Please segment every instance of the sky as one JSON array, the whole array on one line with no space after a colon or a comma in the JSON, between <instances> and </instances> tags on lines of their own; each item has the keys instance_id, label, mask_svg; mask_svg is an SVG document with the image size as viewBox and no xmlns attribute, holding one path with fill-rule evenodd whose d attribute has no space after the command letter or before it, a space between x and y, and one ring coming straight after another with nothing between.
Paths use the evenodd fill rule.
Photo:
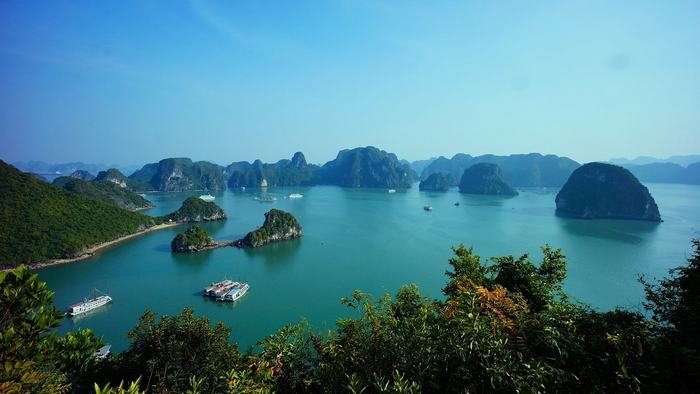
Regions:
<instances>
[{"instance_id":1,"label":"sky","mask_svg":"<svg viewBox=\"0 0 700 394\"><path fill-rule=\"evenodd\" d=\"M384 0L272 1L0 1L0 160L78 161L130 165L157 161L166 157L189 157L224 164L242 160L275 161L302 150L310 162L322 163L335 157L339 149L373 145L411 160L458 153L503 154L537 152L564 155L581 162L642 155L658 156L700 153L700 1L388 1Z\"/></svg>"}]
</instances>

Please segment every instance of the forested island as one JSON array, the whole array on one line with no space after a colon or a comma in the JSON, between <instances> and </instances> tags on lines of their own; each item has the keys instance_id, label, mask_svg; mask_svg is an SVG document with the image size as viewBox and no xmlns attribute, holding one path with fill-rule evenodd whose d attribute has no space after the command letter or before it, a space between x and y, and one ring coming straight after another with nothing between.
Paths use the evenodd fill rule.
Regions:
<instances>
[{"instance_id":1,"label":"forested island","mask_svg":"<svg viewBox=\"0 0 700 394\"><path fill-rule=\"evenodd\" d=\"M588 163L576 170L556 196L556 214L563 216L588 219L599 219L603 218L616 219L646 220L660 222L661 218L656 202L645 186L641 184L629 170L619 166L603 163Z\"/></svg>"},{"instance_id":2,"label":"forested island","mask_svg":"<svg viewBox=\"0 0 700 394\"><path fill-rule=\"evenodd\" d=\"M22 172L0 160L0 241L0 264L3 269L14 267L21 263L42 264L56 260L70 260L91 256L100 246L144 232L183 222L225 219L226 215L216 204L195 198L187 199L177 211L163 217L152 217L121 208L114 198L134 195L129 193L120 196L112 187L122 188L119 184L104 177L87 182L75 178L63 184L70 186L66 189L43 182L28 174Z\"/></svg>"},{"instance_id":3,"label":"forested island","mask_svg":"<svg viewBox=\"0 0 700 394\"><path fill-rule=\"evenodd\" d=\"M199 226L195 225L190 227L185 231L180 233L172 240L171 245L172 252L179 253L198 252L215 247L217 244L205 230Z\"/></svg>"}]
</instances>

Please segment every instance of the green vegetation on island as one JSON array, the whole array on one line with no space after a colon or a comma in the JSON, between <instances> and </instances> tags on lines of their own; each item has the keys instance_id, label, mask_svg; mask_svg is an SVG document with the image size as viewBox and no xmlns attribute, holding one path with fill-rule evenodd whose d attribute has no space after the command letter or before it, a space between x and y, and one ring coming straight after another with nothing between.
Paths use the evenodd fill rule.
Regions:
<instances>
[{"instance_id":1,"label":"green vegetation on island","mask_svg":"<svg viewBox=\"0 0 700 394\"><path fill-rule=\"evenodd\" d=\"M162 220L166 222L192 222L211 221L222 220L227 218L226 214L223 209L213 202L205 201L195 196L191 196L184 201L179 209L167 215L161 217Z\"/></svg>"},{"instance_id":2,"label":"green vegetation on island","mask_svg":"<svg viewBox=\"0 0 700 394\"><path fill-rule=\"evenodd\" d=\"M307 163L303 153L297 151L293 156L291 160L281 160L275 163L262 163L259 159L252 163L244 162L235 162L225 168L224 173L228 179L227 183L230 188L247 187L261 187L264 180L267 185L271 187L280 186L303 186L312 185L314 176L319 167L311 164Z\"/></svg>"},{"instance_id":3,"label":"green vegetation on island","mask_svg":"<svg viewBox=\"0 0 700 394\"><path fill-rule=\"evenodd\" d=\"M114 192L109 186L120 188L117 184L110 185L100 181L86 182L70 178L64 185L75 185L79 188L87 187L79 192L71 191L43 182L0 161L0 235L0 268L11 268L23 263L31 265L57 259L69 259L84 256L89 248L141 231L165 222L193 222L226 219L225 212L215 204L193 197L184 201L181 208L169 215L158 217L144 215L121 208L113 201L107 201L102 189Z\"/></svg>"},{"instance_id":4,"label":"green vegetation on island","mask_svg":"<svg viewBox=\"0 0 700 394\"><path fill-rule=\"evenodd\" d=\"M94 180L97 181L109 182L119 186L123 188L127 188L133 191L149 191L154 189L150 185L137 181L131 179L125 176L122 172L114 168L112 168L104 171L100 171L97 175Z\"/></svg>"},{"instance_id":5,"label":"green vegetation on island","mask_svg":"<svg viewBox=\"0 0 700 394\"><path fill-rule=\"evenodd\" d=\"M455 392L693 392L700 383L700 240L693 240L693 252L686 265L670 272L670 277L655 283L641 279L647 296L644 304L650 319L639 312L620 309L601 313L568 297L562 290L568 261L560 250L544 246L542 261L536 264L526 255L481 259L471 248L455 247L441 300L425 298L415 285L403 286L394 297L385 295L377 299L358 291L341 301L355 312L336 321L336 328L327 334L315 333L306 322L290 325L261 340L255 348L243 354L228 339L231 330L219 322L215 325L186 307L179 315L157 317L147 310L129 333L131 344L126 351L101 361L91 355L102 344L89 330L58 337L49 330L59 324L61 316L52 304L52 293L24 267L0 275L0 315L4 316L0 326L0 385L8 392L85 392L94 386L97 393L113 392L109 387L129 387L129 393L346 392L440 393Z\"/></svg>"},{"instance_id":6,"label":"green vegetation on island","mask_svg":"<svg viewBox=\"0 0 700 394\"><path fill-rule=\"evenodd\" d=\"M340 151L335 159L323 165L319 170L316 183L358 188L359 187L384 188L410 188L412 180L410 166L399 161L395 154L384 151L371 146Z\"/></svg>"},{"instance_id":7,"label":"green vegetation on island","mask_svg":"<svg viewBox=\"0 0 700 394\"><path fill-rule=\"evenodd\" d=\"M595 162L586 164L576 170L556 196L556 214L563 216L588 219L597 219L602 218L644 220L660 222L661 219L657 205L648 190L628 169L615 165Z\"/></svg>"},{"instance_id":8,"label":"green vegetation on island","mask_svg":"<svg viewBox=\"0 0 700 394\"><path fill-rule=\"evenodd\" d=\"M420 182L419 186L419 190L424 191L448 191L450 186L449 175L442 173L433 173L424 180Z\"/></svg>"},{"instance_id":9,"label":"green vegetation on island","mask_svg":"<svg viewBox=\"0 0 700 394\"><path fill-rule=\"evenodd\" d=\"M212 163L204 161L193 162L188 158L168 158L155 163L148 164L132 174L129 179L140 184L148 185L148 189L162 191L177 191L206 190L219 191L225 189L225 182L222 167Z\"/></svg>"},{"instance_id":10,"label":"green vegetation on island","mask_svg":"<svg viewBox=\"0 0 700 394\"><path fill-rule=\"evenodd\" d=\"M491 195L515 196L519 193L504 180L499 166L491 163L477 163L466 169L461 178L458 190L462 193L474 194Z\"/></svg>"},{"instance_id":11,"label":"green vegetation on island","mask_svg":"<svg viewBox=\"0 0 700 394\"><path fill-rule=\"evenodd\" d=\"M86 247L112 240L121 236L133 233L155 224L156 219L120 208L114 203L104 201L102 197L96 197L68 191L38 180L29 174L23 173L0 160L0 233L0 265L4 268L16 266L20 263L35 263L52 259L69 258L80 255Z\"/></svg>"},{"instance_id":12,"label":"green vegetation on island","mask_svg":"<svg viewBox=\"0 0 700 394\"><path fill-rule=\"evenodd\" d=\"M201 226L193 225L183 232L177 234L177 235L171 242L171 251L178 253L196 252L213 246L216 244L207 231L200 227Z\"/></svg>"},{"instance_id":13,"label":"green vegetation on island","mask_svg":"<svg viewBox=\"0 0 700 394\"><path fill-rule=\"evenodd\" d=\"M248 233L245 237L235 242L235 246L243 248L251 247L252 248L263 246L269 243L297 238L303 235L301 226L293 215L284 211L276 209L272 209L265 214L265 221L261 227Z\"/></svg>"},{"instance_id":14,"label":"green vegetation on island","mask_svg":"<svg viewBox=\"0 0 700 394\"><path fill-rule=\"evenodd\" d=\"M112 202L121 208L127 209L131 211L155 207L150 201L133 191L116 183L106 180L98 180L86 181L78 178L72 177L60 177L55 179L53 185L57 186L72 192L101 199L108 202Z\"/></svg>"}]
</instances>

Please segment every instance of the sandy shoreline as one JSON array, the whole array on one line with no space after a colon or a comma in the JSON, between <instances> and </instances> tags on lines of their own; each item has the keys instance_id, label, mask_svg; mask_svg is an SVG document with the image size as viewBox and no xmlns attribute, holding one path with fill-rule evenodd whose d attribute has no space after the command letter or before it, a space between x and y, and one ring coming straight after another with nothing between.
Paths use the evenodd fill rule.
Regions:
<instances>
[{"instance_id":1,"label":"sandy shoreline","mask_svg":"<svg viewBox=\"0 0 700 394\"><path fill-rule=\"evenodd\" d=\"M126 240L151 232L173 227L183 224L184 223L166 223L153 226L141 231L140 231L99 244L93 246L86 249L83 254L75 258L61 259L54 259L38 263L28 264L26 265L31 269L36 270L56 265L72 263L86 259L94 256L101 250ZM0 272L5 272L12 271L14 268L7 268L3 269L0 269Z\"/></svg>"}]
</instances>

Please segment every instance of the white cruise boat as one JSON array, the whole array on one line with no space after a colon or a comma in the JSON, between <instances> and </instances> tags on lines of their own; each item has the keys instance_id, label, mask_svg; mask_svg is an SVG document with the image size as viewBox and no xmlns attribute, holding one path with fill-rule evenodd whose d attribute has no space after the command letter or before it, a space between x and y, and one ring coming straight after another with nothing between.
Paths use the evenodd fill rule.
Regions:
<instances>
[{"instance_id":1,"label":"white cruise boat","mask_svg":"<svg viewBox=\"0 0 700 394\"><path fill-rule=\"evenodd\" d=\"M216 298L226 293L236 282L227 279L223 281L219 282L213 283L208 287L204 289L204 294L208 296Z\"/></svg>"},{"instance_id":2,"label":"white cruise boat","mask_svg":"<svg viewBox=\"0 0 700 394\"><path fill-rule=\"evenodd\" d=\"M303 195L298 193L293 193L288 196L291 199L298 199L303 198Z\"/></svg>"},{"instance_id":3,"label":"white cruise boat","mask_svg":"<svg viewBox=\"0 0 700 394\"><path fill-rule=\"evenodd\" d=\"M388 189L388 193L392 194L397 192L396 191L395 189L394 189Z\"/></svg>"},{"instance_id":4,"label":"white cruise boat","mask_svg":"<svg viewBox=\"0 0 700 394\"><path fill-rule=\"evenodd\" d=\"M210 202L215 200L215 197L209 194L205 194L207 195L201 195L198 197L202 200Z\"/></svg>"},{"instance_id":5,"label":"white cruise boat","mask_svg":"<svg viewBox=\"0 0 700 394\"><path fill-rule=\"evenodd\" d=\"M101 295L94 298L90 299L85 298L82 302L76 303L69 306L68 315L75 316L87 312L105 305L112 301L111 297L107 295Z\"/></svg>"},{"instance_id":6,"label":"white cruise boat","mask_svg":"<svg viewBox=\"0 0 700 394\"><path fill-rule=\"evenodd\" d=\"M234 282L234 285L224 294L218 297L217 296L217 301L235 302L246 294L250 287L247 283Z\"/></svg>"},{"instance_id":7,"label":"white cruise boat","mask_svg":"<svg viewBox=\"0 0 700 394\"><path fill-rule=\"evenodd\" d=\"M277 198L273 196L269 195L262 195L254 197L255 200L262 202L273 202L277 200Z\"/></svg>"}]
</instances>

